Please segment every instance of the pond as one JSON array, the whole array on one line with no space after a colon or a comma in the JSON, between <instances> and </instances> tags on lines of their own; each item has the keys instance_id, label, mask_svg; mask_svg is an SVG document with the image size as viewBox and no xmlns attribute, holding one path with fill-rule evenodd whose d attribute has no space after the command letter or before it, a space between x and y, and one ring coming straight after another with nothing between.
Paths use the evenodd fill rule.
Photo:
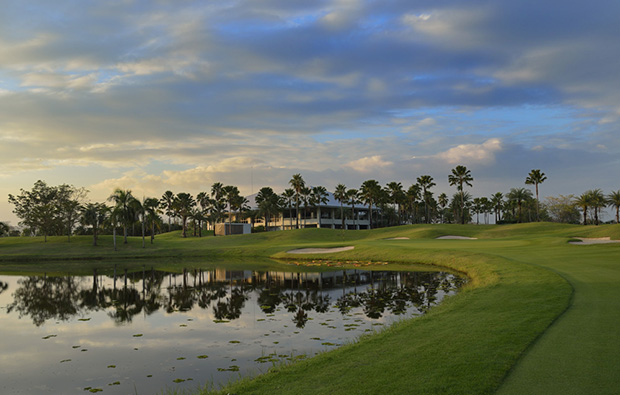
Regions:
<instances>
[{"instance_id":1,"label":"pond","mask_svg":"<svg viewBox=\"0 0 620 395\"><path fill-rule=\"evenodd\" d=\"M0 317L2 324L2 347L0 375L3 393L72 393L83 391L123 394L145 394L160 393L166 389L194 389L205 384L215 388L242 376L264 373L272 366L306 358L354 340L361 335L374 332L398 320L422 314L446 296L454 293L465 280L450 273L433 271L422 272L369 271L352 269L317 272L297 271L281 271L227 270L224 266L210 270L185 270L181 273L170 273L146 269L130 273L120 270L104 275L95 272L89 276L16 276L0 275Z\"/></svg>"}]
</instances>

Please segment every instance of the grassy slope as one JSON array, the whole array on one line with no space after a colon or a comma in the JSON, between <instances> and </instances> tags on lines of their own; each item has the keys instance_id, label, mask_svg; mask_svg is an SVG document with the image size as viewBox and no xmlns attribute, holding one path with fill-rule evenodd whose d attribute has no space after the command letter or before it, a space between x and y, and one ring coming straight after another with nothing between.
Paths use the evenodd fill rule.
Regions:
<instances>
[{"instance_id":1,"label":"grassy slope","mask_svg":"<svg viewBox=\"0 0 620 395\"><path fill-rule=\"evenodd\" d=\"M274 256L291 257L284 252L297 247L356 245L356 249L333 256L344 259L367 259L397 262L420 262L447 266L470 275L472 282L464 291L424 317L401 323L384 332L337 350L252 380L246 380L231 387L225 392L246 393L366 393L389 392L450 393L492 393L504 382L500 390L509 393L572 393L604 393L619 387L613 369L618 365L619 343L613 336L620 322L617 314L620 256L620 245L574 246L566 244L568 238L575 236L620 238L620 226L580 227L549 224L530 224L513 226L415 226L355 232L316 230L265 233L256 235L181 240L176 233L158 237L155 245L142 250L141 241L133 238L128 246L122 245L118 252L111 251L111 238L102 239L102 247L91 248L89 238L74 238L69 249L65 238L53 239L47 244L29 239L0 239L0 269L26 270L34 261L59 257L91 258L169 257L165 264L173 268L178 257L199 259L221 257L228 259ZM449 234L479 237L479 240L433 240L437 236ZM385 240L396 236L407 236L411 240ZM21 259L23 263L9 263L9 259ZM124 259L128 263L145 260ZM89 265L77 260L73 265ZM566 314L554 321L567 308Z\"/></svg>"}]
</instances>

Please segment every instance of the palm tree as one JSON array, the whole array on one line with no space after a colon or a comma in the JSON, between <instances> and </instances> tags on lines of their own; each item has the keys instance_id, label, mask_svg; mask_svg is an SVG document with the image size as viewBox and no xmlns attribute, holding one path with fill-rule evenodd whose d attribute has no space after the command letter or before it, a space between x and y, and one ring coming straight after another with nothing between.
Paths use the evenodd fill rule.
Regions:
<instances>
[{"instance_id":1,"label":"palm tree","mask_svg":"<svg viewBox=\"0 0 620 395\"><path fill-rule=\"evenodd\" d=\"M202 217L201 221L199 221L199 237L203 236L202 235L202 220L208 220L212 210L214 206L214 202L209 196L207 192L201 192L197 194L196 199L197 204L200 205L200 209Z\"/></svg>"},{"instance_id":2,"label":"palm tree","mask_svg":"<svg viewBox=\"0 0 620 395\"><path fill-rule=\"evenodd\" d=\"M93 246L97 246L98 236L98 232L99 228L104 222L106 218L107 213L109 209L105 204L101 203L88 203L82 210L82 222L86 225L92 226L93 234Z\"/></svg>"},{"instance_id":3,"label":"palm tree","mask_svg":"<svg viewBox=\"0 0 620 395\"><path fill-rule=\"evenodd\" d=\"M176 195L174 206L176 214L181 218L182 222L182 237L187 238L186 231L187 220L191 213L193 208L196 203L193 197L188 193L183 192Z\"/></svg>"},{"instance_id":4,"label":"palm tree","mask_svg":"<svg viewBox=\"0 0 620 395\"><path fill-rule=\"evenodd\" d=\"M373 179L362 182L360 189L360 200L368 205L369 211L369 229L372 229L372 205L379 199L381 191L381 187L377 181Z\"/></svg>"},{"instance_id":5,"label":"palm tree","mask_svg":"<svg viewBox=\"0 0 620 395\"><path fill-rule=\"evenodd\" d=\"M620 223L620 190L616 191L613 191L608 195L607 200L608 204L616 209L616 223Z\"/></svg>"},{"instance_id":6,"label":"palm tree","mask_svg":"<svg viewBox=\"0 0 620 395\"><path fill-rule=\"evenodd\" d=\"M283 204L284 204L288 207L289 211L290 228L292 229L292 203L295 197L295 193L294 189L290 188L286 188L288 189L285 189L281 196L283 200ZM284 225L283 223L283 227L284 229Z\"/></svg>"},{"instance_id":7,"label":"palm tree","mask_svg":"<svg viewBox=\"0 0 620 395\"><path fill-rule=\"evenodd\" d=\"M448 175L449 186L457 186L457 191L463 192L463 186L464 184L470 187L472 187L473 178L470 171L464 165L459 165L452 169L452 174ZM463 199L461 202L461 219L462 217L461 223L465 225L465 203ZM462 192L460 197L464 198L464 194Z\"/></svg>"},{"instance_id":8,"label":"palm tree","mask_svg":"<svg viewBox=\"0 0 620 395\"><path fill-rule=\"evenodd\" d=\"M299 229L299 204L302 190L305 186L305 182L299 173L293 175L289 183L295 192L295 196L296 218L296 228Z\"/></svg>"},{"instance_id":9,"label":"palm tree","mask_svg":"<svg viewBox=\"0 0 620 395\"><path fill-rule=\"evenodd\" d=\"M228 185L222 188L223 196L226 200L228 204L228 209L229 213L228 217L229 229L229 233L231 232L233 211L234 205L234 201L239 197L240 193L237 187L232 185Z\"/></svg>"},{"instance_id":10,"label":"palm tree","mask_svg":"<svg viewBox=\"0 0 620 395\"><path fill-rule=\"evenodd\" d=\"M259 191L255 199L260 214L263 215L265 224L265 231L268 231L270 219L272 214L278 212L280 208L280 199L278 195L274 192L272 188L268 187L262 187Z\"/></svg>"},{"instance_id":11,"label":"palm tree","mask_svg":"<svg viewBox=\"0 0 620 395\"><path fill-rule=\"evenodd\" d=\"M402 186L401 182L391 182L387 184L387 192L390 198L391 203L398 207L398 225L402 224L401 223L401 204L405 198L405 193Z\"/></svg>"},{"instance_id":12,"label":"palm tree","mask_svg":"<svg viewBox=\"0 0 620 395\"><path fill-rule=\"evenodd\" d=\"M599 225L599 211L607 205L607 201L601 189L595 189L589 191L591 206L594 210L595 221L595 225Z\"/></svg>"},{"instance_id":13,"label":"palm tree","mask_svg":"<svg viewBox=\"0 0 620 395\"><path fill-rule=\"evenodd\" d=\"M175 198L174 192L167 190L162 196L159 201L160 207L165 210L164 214L168 216L168 231L171 232L171 218L174 214L174 210L173 205Z\"/></svg>"},{"instance_id":14,"label":"palm tree","mask_svg":"<svg viewBox=\"0 0 620 395\"><path fill-rule=\"evenodd\" d=\"M131 202L131 206L135 214L137 214L139 220L141 224L142 238L142 248L145 248L145 231L146 213L146 209L143 203L145 199L144 196L142 202L137 199L133 198Z\"/></svg>"},{"instance_id":15,"label":"palm tree","mask_svg":"<svg viewBox=\"0 0 620 395\"><path fill-rule=\"evenodd\" d=\"M357 218L355 212L355 205L359 203L360 203L359 198L359 191L356 189L349 189L347 192L347 201L350 205L351 203L354 230L355 229L357 229Z\"/></svg>"},{"instance_id":16,"label":"palm tree","mask_svg":"<svg viewBox=\"0 0 620 395\"><path fill-rule=\"evenodd\" d=\"M304 208L303 212L304 214L303 223L304 229L306 225L307 209L310 203L310 199L311 193L312 191L310 187L304 186L301 190L299 198L300 202L302 203Z\"/></svg>"},{"instance_id":17,"label":"palm tree","mask_svg":"<svg viewBox=\"0 0 620 395\"><path fill-rule=\"evenodd\" d=\"M495 214L495 222L498 223L501 219L501 211L503 207L504 202L503 200L504 196L502 192L496 192L491 198L490 200Z\"/></svg>"},{"instance_id":18,"label":"palm tree","mask_svg":"<svg viewBox=\"0 0 620 395\"><path fill-rule=\"evenodd\" d=\"M150 223L151 231L150 243L153 244L155 236L155 223L161 221L160 219L158 210L159 206L159 202L157 198L150 197L145 199L142 204L144 208L146 213L147 219Z\"/></svg>"},{"instance_id":19,"label":"palm tree","mask_svg":"<svg viewBox=\"0 0 620 395\"><path fill-rule=\"evenodd\" d=\"M449 202L449 199L446 193L441 193L438 197L438 203L441 209L441 223L445 222L444 221L444 213L445 209Z\"/></svg>"},{"instance_id":20,"label":"palm tree","mask_svg":"<svg viewBox=\"0 0 620 395\"><path fill-rule=\"evenodd\" d=\"M544 182L547 178L544 173L541 172L540 169L532 169L528 175L525 181L525 185L535 185L536 197L536 214L537 222L541 221L540 220L539 213L539 189L538 185Z\"/></svg>"},{"instance_id":21,"label":"palm tree","mask_svg":"<svg viewBox=\"0 0 620 395\"><path fill-rule=\"evenodd\" d=\"M211 190L211 196L213 199L213 207L215 219L215 222L219 222L224 217L223 212L225 209L225 199L224 186L221 182L217 182L212 185Z\"/></svg>"},{"instance_id":22,"label":"palm tree","mask_svg":"<svg viewBox=\"0 0 620 395\"><path fill-rule=\"evenodd\" d=\"M421 196L421 187L417 183L411 185L408 189L406 194L410 212L411 212L412 216L412 223L417 223L417 203Z\"/></svg>"},{"instance_id":23,"label":"palm tree","mask_svg":"<svg viewBox=\"0 0 620 395\"><path fill-rule=\"evenodd\" d=\"M316 186L311 189L310 199L314 208L318 207L317 214L318 224L318 228L321 228L321 211L320 206L328 203L328 199L329 195L325 187L321 186Z\"/></svg>"},{"instance_id":24,"label":"palm tree","mask_svg":"<svg viewBox=\"0 0 620 395\"><path fill-rule=\"evenodd\" d=\"M127 244L127 227L129 223L133 220L131 204L132 200L134 199L131 193L131 190L124 190L117 188L113 193L113 194L108 197L108 201L112 201L115 206L114 208L116 212L115 216L121 223L123 227L124 237L124 244Z\"/></svg>"},{"instance_id":25,"label":"palm tree","mask_svg":"<svg viewBox=\"0 0 620 395\"><path fill-rule=\"evenodd\" d=\"M576 198L574 202L577 206L581 208L583 212L583 224L587 226L587 211L589 206L590 208L591 204L591 198L589 192L590 191L587 191Z\"/></svg>"},{"instance_id":26,"label":"palm tree","mask_svg":"<svg viewBox=\"0 0 620 395\"><path fill-rule=\"evenodd\" d=\"M345 227L345 221L343 205L347 200L347 190L345 185L343 184L338 184L335 189L334 196L335 199L340 202L342 225L342 228L344 231Z\"/></svg>"},{"instance_id":27,"label":"palm tree","mask_svg":"<svg viewBox=\"0 0 620 395\"><path fill-rule=\"evenodd\" d=\"M428 209L428 200L427 191L431 188L436 185L433 181L433 178L429 175L422 175L416 179L418 185L419 184L423 191L422 195L424 200L425 210L425 217L426 223L430 223L430 217Z\"/></svg>"},{"instance_id":28,"label":"palm tree","mask_svg":"<svg viewBox=\"0 0 620 395\"><path fill-rule=\"evenodd\" d=\"M516 203L518 210L518 215L517 222L520 223L522 222L522 207L523 203L531 199L532 199L532 192L524 188L511 188L507 196L508 199Z\"/></svg>"}]
</instances>

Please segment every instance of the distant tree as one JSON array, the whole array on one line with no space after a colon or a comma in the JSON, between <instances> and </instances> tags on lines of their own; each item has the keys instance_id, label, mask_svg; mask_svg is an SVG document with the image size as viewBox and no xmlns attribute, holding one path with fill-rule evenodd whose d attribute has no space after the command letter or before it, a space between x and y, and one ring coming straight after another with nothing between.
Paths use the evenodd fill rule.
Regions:
<instances>
[{"instance_id":1,"label":"distant tree","mask_svg":"<svg viewBox=\"0 0 620 395\"><path fill-rule=\"evenodd\" d=\"M446 193L441 193L438 197L438 204L441 210L441 223L445 222L444 221L444 212L446 207L449 203L449 199Z\"/></svg>"},{"instance_id":2,"label":"distant tree","mask_svg":"<svg viewBox=\"0 0 620 395\"><path fill-rule=\"evenodd\" d=\"M541 221L540 220L539 209L539 184L543 183L547 178L544 173L543 173L538 169L532 169L525 180L525 184L530 185L535 185L536 199L536 208L537 222Z\"/></svg>"},{"instance_id":3,"label":"distant tree","mask_svg":"<svg viewBox=\"0 0 620 395\"><path fill-rule=\"evenodd\" d=\"M134 200L130 190L125 190L118 188L114 190L113 194L108 197L108 201L114 202L114 216L121 224L123 228L124 240L124 244L127 244L127 228L133 221L132 201Z\"/></svg>"},{"instance_id":4,"label":"distant tree","mask_svg":"<svg viewBox=\"0 0 620 395\"><path fill-rule=\"evenodd\" d=\"M259 191L255 199L258 209L259 215L263 215L265 226L265 231L268 231L269 227L269 223L272 215L278 212L280 208L280 197L275 193L271 187L262 187Z\"/></svg>"},{"instance_id":5,"label":"distant tree","mask_svg":"<svg viewBox=\"0 0 620 395\"><path fill-rule=\"evenodd\" d=\"M187 237L186 231L187 225L187 220L191 214L192 210L196 204L194 198L188 193L177 193L174 204L175 212L181 219L182 223L182 237L185 238Z\"/></svg>"},{"instance_id":6,"label":"distant tree","mask_svg":"<svg viewBox=\"0 0 620 395\"><path fill-rule=\"evenodd\" d=\"M0 222L0 237L3 237L9 235L10 231L10 228L8 224L3 222Z\"/></svg>"},{"instance_id":7,"label":"distant tree","mask_svg":"<svg viewBox=\"0 0 620 395\"><path fill-rule=\"evenodd\" d=\"M511 188L507 196L508 199L516 203L518 211L517 222L520 223L522 222L522 207L525 202L533 198L531 191L524 188Z\"/></svg>"},{"instance_id":8,"label":"distant tree","mask_svg":"<svg viewBox=\"0 0 620 395\"><path fill-rule=\"evenodd\" d=\"M68 240L69 242L75 224L79 221L81 210L88 192L85 188L77 188L71 185L64 184L57 187L57 196L59 212L61 218L65 225L67 233Z\"/></svg>"},{"instance_id":9,"label":"distant tree","mask_svg":"<svg viewBox=\"0 0 620 395\"><path fill-rule=\"evenodd\" d=\"M372 229L373 227L373 218L372 211L373 205L380 199L380 195L382 190L379 184L376 180L372 179L363 182L360 188L359 194L360 200L368 206L369 214L369 228Z\"/></svg>"},{"instance_id":10,"label":"distant tree","mask_svg":"<svg viewBox=\"0 0 620 395\"><path fill-rule=\"evenodd\" d=\"M463 192L463 186L466 185L472 187L473 178L471 175L471 171L461 164L455 167L457 168L452 169L451 173L448 178L449 184L451 186L457 186L457 192ZM465 202L466 201L462 200L460 210L461 208L461 223L465 225ZM465 197L465 193L460 193L461 198Z\"/></svg>"},{"instance_id":11,"label":"distant tree","mask_svg":"<svg viewBox=\"0 0 620 395\"><path fill-rule=\"evenodd\" d=\"M578 206L583 212L583 224L587 226L587 211L588 209L591 205L591 199L590 195L588 191L575 198L574 202L576 206Z\"/></svg>"},{"instance_id":12,"label":"distant tree","mask_svg":"<svg viewBox=\"0 0 620 395\"><path fill-rule=\"evenodd\" d=\"M290 227L292 230L292 204L295 198L295 190L291 188L288 188L284 190L284 191L281 195L282 200L283 198L283 203L289 210L289 217Z\"/></svg>"},{"instance_id":13,"label":"distant tree","mask_svg":"<svg viewBox=\"0 0 620 395\"><path fill-rule=\"evenodd\" d=\"M424 201L425 211L425 222L430 224L430 216L428 208L428 204L429 196L427 196L427 192L431 188L436 185L433 181L433 177L429 175L422 175L416 179L418 185L422 188L422 196Z\"/></svg>"},{"instance_id":14,"label":"distant tree","mask_svg":"<svg viewBox=\"0 0 620 395\"><path fill-rule=\"evenodd\" d=\"M394 181L386 184L386 191L390 201L394 206L397 209L398 223L396 224L401 225L401 218L402 204L406 199L405 192L401 183Z\"/></svg>"},{"instance_id":15,"label":"distant tree","mask_svg":"<svg viewBox=\"0 0 620 395\"><path fill-rule=\"evenodd\" d=\"M212 185L211 190L211 196L213 200L213 211L214 219L216 223L221 221L224 217L224 212L226 207L225 202L225 195L224 186L221 182L217 182Z\"/></svg>"},{"instance_id":16,"label":"distant tree","mask_svg":"<svg viewBox=\"0 0 620 395\"><path fill-rule=\"evenodd\" d=\"M501 219L501 212L503 208L504 202L504 196L502 192L497 192L491 197L490 202L492 204L494 213L495 215L495 223L498 223Z\"/></svg>"},{"instance_id":17,"label":"distant tree","mask_svg":"<svg viewBox=\"0 0 620 395\"><path fill-rule=\"evenodd\" d=\"M613 191L608 195L607 200L608 204L614 208L615 208L616 212L616 223L620 223L620 190L616 191Z\"/></svg>"},{"instance_id":18,"label":"distant tree","mask_svg":"<svg viewBox=\"0 0 620 395\"><path fill-rule=\"evenodd\" d=\"M416 183L410 186L407 191L406 195L408 206L408 211L410 212L412 219L411 223L417 223L417 209L418 201L421 200L421 192L422 190L419 184Z\"/></svg>"},{"instance_id":19,"label":"distant tree","mask_svg":"<svg viewBox=\"0 0 620 395\"><path fill-rule=\"evenodd\" d=\"M299 229L299 208L302 191L305 186L305 182L299 173L293 175L289 183L295 192L295 196L296 218L296 228Z\"/></svg>"},{"instance_id":20,"label":"distant tree","mask_svg":"<svg viewBox=\"0 0 620 395\"><path fill-rule=\"evenodd\" d=\"M340 204L340 212L342 223L342 229L345 229L345 220L343 204L348 201L347 200L347 189L345 185L343 184L338 184L335 189L334 196L334 197Z\"/></svg>"},{"instance_id":21,"label":"distant tree","mask_svg":"<svg viewBox=\"0 0 620 395\"><path fill-rule=\"evenodd\" d=\"M38 180L31 190L20 189L21 193L15 196L11 194L8 195L8 201L15 206L13 211L21 220L19 224L28 228L36 235L37 230L43 234L45 243L47 240L47 236L53 234L61 234L63 229L67 223L65 220L65 207L68 203L65 196L70 187L65 185L57 187L47 185L44 181Z\"/></svg>"},{"instance_id":22,"label":"distant tree","mask_svg":"<svg viewBox=\"0 0 620 395\"><path fill-rule=\"evenodd\" d=\"M311 204L317 211L318 228L322 227L321 226L321 219L320 206L328 203L328 199L329 195L325 187L321 186L316 186L311 188L310 200Z\"/></svg>"},{"instance_id":23,"label":"distant tree","mask_svg":"<svg viewBox=\"0 0 620 395\"><path fill-rule=\"evenodd\" d=\"M357 217L355 213L355 205L360 203L359 196L359 191L356 189L349 189L347 192L347 202L351 205L353 221L354 229L357 229Z\"/></svg>"},{"instance_id":24,"label":"distant tree","mask_svg":"<svg viewBox=\"0 0 620 395\"><path fill-rule=\"evenodd\" d=\"M144 208L146 216L146 220L150 223L150 243L153 244L155 236L155 225L161 221L159 214L159 202L157 198L152 197L144 199L142 204Z\"/></svg>"},{"instance_id":25,"label":"distant tree","mask_svg":"<svg viewBox=\"0 0 620 395\"><path fill-rule=\"evenodd\" d=\"M575 199L574 195L563 196L565 195L560 195L557 197L549 196L545 198L545 200L542 206L548 213L550 218L553 222L577 224L580 222L580 213L575 203Z\"/></svg>"},{"instance_id":26,"label":"distant tree","mask_svg":"<svg viewBox=\"0 0 620 395\"><path fill-rule=\"evenodd\" d=\"M173 192L168 190L162 196L159 201L160 207L164 210L164 214L168 217L168 231L171 232L171 218L175 213L173 205L175 200L175 196Z\"/></svg>"},{"instance_id":27,"label":"distant tree","mask_svg":"<svg viewBox=\"0 0 620 395\"><path fill-rule=\"evenodd\" d=\"M601 189L594 189L587 192L589 194L590 202L590 206L594 211L594 217L595 225L599 225L599 214L602 208L607 207L607 200L603 193Z\"/></svg>"},{"instance_id":28,"label":"distant tree","mask_svg":"<svg viewBox=\"0 0 620 395\"><path fill-rule=\"evenodd\" d=\"M109 209L105 204L101 203L89 203L82 207L81 216L83 225L92 226L93 236L93 246L97 246L98 238L98 233L100 228L104 223L107 218L107 216Z\"/></svg>"}]
</instances>

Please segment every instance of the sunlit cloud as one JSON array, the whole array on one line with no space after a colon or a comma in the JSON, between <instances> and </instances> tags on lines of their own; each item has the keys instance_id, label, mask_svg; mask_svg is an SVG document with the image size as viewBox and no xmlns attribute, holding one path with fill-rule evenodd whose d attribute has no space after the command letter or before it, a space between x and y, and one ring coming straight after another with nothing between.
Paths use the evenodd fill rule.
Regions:
<instances>
[{"instance_id":1,"label":"sunlit cloud","mask_svg":"<svg viewBox=\"0 0 620 395\"><path fill-rule=\"evenodd\" d=\"M444 152L437 154L437 157L451 164L466 163L481 163L488 164L494 162L496 154L502 150L502 145L501 140L493 138L495 139L490 139L481 144L462 144L455 147L451 148Z\"/></svg>"}]
</instances>

